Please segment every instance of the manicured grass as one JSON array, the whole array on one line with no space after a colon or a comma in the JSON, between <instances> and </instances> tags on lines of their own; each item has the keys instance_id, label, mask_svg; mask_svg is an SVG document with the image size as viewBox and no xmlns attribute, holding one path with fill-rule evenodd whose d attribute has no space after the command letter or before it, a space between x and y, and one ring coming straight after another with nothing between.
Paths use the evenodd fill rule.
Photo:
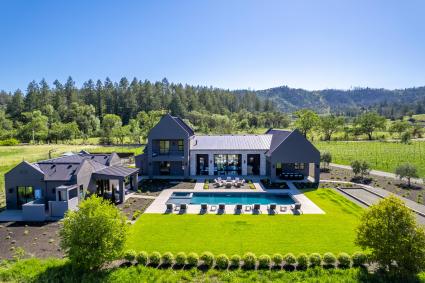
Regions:
<instances>
[{"instance_id":1,"label":"manicured grass","mask_svg":"<svg viewBox=\"0 0 425 283\"><path fill-rule=\"evenodd\" d=\"M93 153L98 152L135 152L136 154L141 153L143 147L99 146L101 145L75 145L52 144L48 145L31 145L9 146L0 146L0 208L5 205L4 196L4 174L23 160L33 162L49 158L49 151L52 150L52 157L56 157L66 152L72 151L77 152L83 149Z\"/></svg>"},{"instance_id":2,"label":"manicured grass","mask_svg":"<svg viewBox=\"0 0 425 283\"><path fill-rule=\"evenodd\" d=\"M317 268L291 272L270 270L245 271L240 269L232 271L220 271L213 269L204 272L197 269L184 270L180 269L176 270L170 269L158 269L146 267L140 265L123 268L116 268L111 270L93 271L85 273L81 273L71 269L66 260L53 259L43 260L35 259L23 260L16 262L3 262L0 266L0 282L79 282L140 282L321 282L325 283L332 282L386 282L382 276L375 274L370 274L366 270L354 268L350 269L329 269ZM425 277L423 273L417 277L411 282L425 282ZM390 282L398 282L394 280Z\"/></svg>"},{"instance_id":3,"label":"manicured grass","mask_svg":"<svg viewBox=\"0 0 425 283\"><path fill-rule=\"evenodd\" d=\"M273 216L263 215L177 215L143 214L131 228L127 248L139 251L180 252L197 252L210 251L216 254L223 253L230 255L235 253L242 254L249 251L259 255L263 253L273 254L277 252L284 253L290 252L294 253L331 252L337 253L342 252L351 253L360 249L353 244L355 234L354 229L358 222L358 218L362 211L360 207L330 189L317 189L319 190L306 191L306 195L327 213L323 215L277 215Z\"/></svg>"},{"instance_id":4,"label":"manicured grass","mask_svg":"<svg viewBox=\"0 0 425 283\"><path fill-rule=\"evenodd\" d=\"M369 162L373 169L394 173L396 167L400 164L407 162L409 162L417 166L420 177L425 177L425 141L415 141L410 144L404 144L397 142L385 142L373 141L371 142L316 142L314 143L320 151L328 151L332 153L333 163L348 165L354 160L365 160Z\"/></svg>"}]
</instances>

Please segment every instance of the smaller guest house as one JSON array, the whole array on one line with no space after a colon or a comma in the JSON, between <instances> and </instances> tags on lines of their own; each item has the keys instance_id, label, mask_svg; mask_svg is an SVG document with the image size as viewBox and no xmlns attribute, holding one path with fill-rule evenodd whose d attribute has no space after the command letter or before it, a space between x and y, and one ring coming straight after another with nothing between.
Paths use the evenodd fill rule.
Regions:
<instances>
[{"instance_id":1,"label":"smaller guest house","mask_svg":"<svg viewBox=\"0 0 425 283\"><path fill-rule=\"evenodd\" d=\"M138 169L123 167L120 158L116 153L108 154L91 154L83 151L77 154L69 154L56 158L33 163L23 161L5 174L6 206L7 210L22 210L23 220L28 221L41 221L63 217L65 212L69 209L73 210L77 208L78 203L88 194L95 193L116 202L123 202L126 189L137 188Z\"/></svg>"}]
</instances>

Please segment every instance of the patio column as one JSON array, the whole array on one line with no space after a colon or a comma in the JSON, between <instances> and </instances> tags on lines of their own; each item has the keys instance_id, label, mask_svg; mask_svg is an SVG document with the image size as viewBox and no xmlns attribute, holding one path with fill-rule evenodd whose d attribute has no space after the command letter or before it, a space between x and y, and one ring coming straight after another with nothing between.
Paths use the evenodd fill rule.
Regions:
<instances>
[{"instance_id":1,"label":"patio column","mask_svg":"<svg viewBox=\"0 0 425 283\"><path fill-rule=\"evenodd\" d=\"M125 184L123 179L120 179L119 182L119 199L120 203L123 203L124 201L125 188Z\"/></svg>"},{"instance_id":2,"label":"patio column","mask_svg":"<svg viewBox=\"0 0 425 283\"><path fill-rule=\"evenodd\" d=\"M210 176L214 175L214 154L212 153L208 153L208 162L209 174Z\"/></svg>"},{"instance_id":3,"label":"patio column","mask_svg":"<svg viewBox=\"0 0 425 283\"><path fill-rule=\"evenodd\" d=\"M137 173L133 175L132 174L133 189L135 191L137 191L138 187L138 175Z\"/></svg>"},{"instance_id":4,"label":"patio column","mask_svg":"<svg viewBox=\"0 0 425 283\"><path fill-rule=\"evenodd\" d=\"M266 174L266 158L265 154L260 154L260 174L261 176L265 176Z\"/></svg>"},{"instance_id":5,"label":"patio column","mask_svg":"<svg viewBox=\"0 0 425 283\"><path fill-rule=\"evenodd\" d=\"M242 175L245 176L247 175L247 155L248 154L244 153L242 155Z\"/></svg>"}]
</instances>

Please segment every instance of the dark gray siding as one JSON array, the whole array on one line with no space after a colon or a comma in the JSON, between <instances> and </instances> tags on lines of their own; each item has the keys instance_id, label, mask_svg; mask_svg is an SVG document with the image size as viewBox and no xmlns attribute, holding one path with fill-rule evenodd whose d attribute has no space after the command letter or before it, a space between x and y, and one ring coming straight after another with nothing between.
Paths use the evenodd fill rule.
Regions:
<instances>
[{"instance_id":1,"label":"dark gray siding","mask_svg":"<svg viewBox=\"0 0 425 283\"><path fill-rule=\"evenodd\" d=\"M5 174L5 183L6 205L7 209L17 209L17 186L30 186L42 189L44 197L46 194L46 187L44 181L43 182L44 175L39 171L26 162L22 162Z\"/></svg>"},{"instance_id":2,"label":"dark gray siding","mask_svg":"<svg viewBox=\"0 0 425 283\"><path fill-rule=\"evenodd\" d=\"M181 159L185 167L185 170L181 172L183 176L188 177L190 172L189 163L189 147L190 133L183 128L171 115L167 114L168 115L163 116L159 122L149 133L148 138L147 150L148 172L148 176L153 177L155 172L157 172L154 162L153 153L153 145L156 141L161 140L183 140L184 144L184 153ZM169 160L162 156L161 159L164 161L175 161L175 157L170 156ZM178 173L176 170L176 174Z\"/></svg>"}]
</instances>

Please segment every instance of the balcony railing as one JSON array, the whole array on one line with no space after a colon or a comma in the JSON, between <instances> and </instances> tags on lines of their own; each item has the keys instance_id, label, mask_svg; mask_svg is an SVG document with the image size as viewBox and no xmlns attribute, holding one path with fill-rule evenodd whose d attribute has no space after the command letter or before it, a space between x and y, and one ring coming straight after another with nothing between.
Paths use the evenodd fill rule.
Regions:
<instances>
[{"instance_id":1,"label":"balcony railing","mask_svg":"<svg viewBox=\"0 0 425 283\"><path fill-rule=\"evenodd\" d=\"M152 152L152 156L182 156L184 155L184 151L180 150L175 150L163 151L155 150Z\"/></svg>"}]
</instances>

